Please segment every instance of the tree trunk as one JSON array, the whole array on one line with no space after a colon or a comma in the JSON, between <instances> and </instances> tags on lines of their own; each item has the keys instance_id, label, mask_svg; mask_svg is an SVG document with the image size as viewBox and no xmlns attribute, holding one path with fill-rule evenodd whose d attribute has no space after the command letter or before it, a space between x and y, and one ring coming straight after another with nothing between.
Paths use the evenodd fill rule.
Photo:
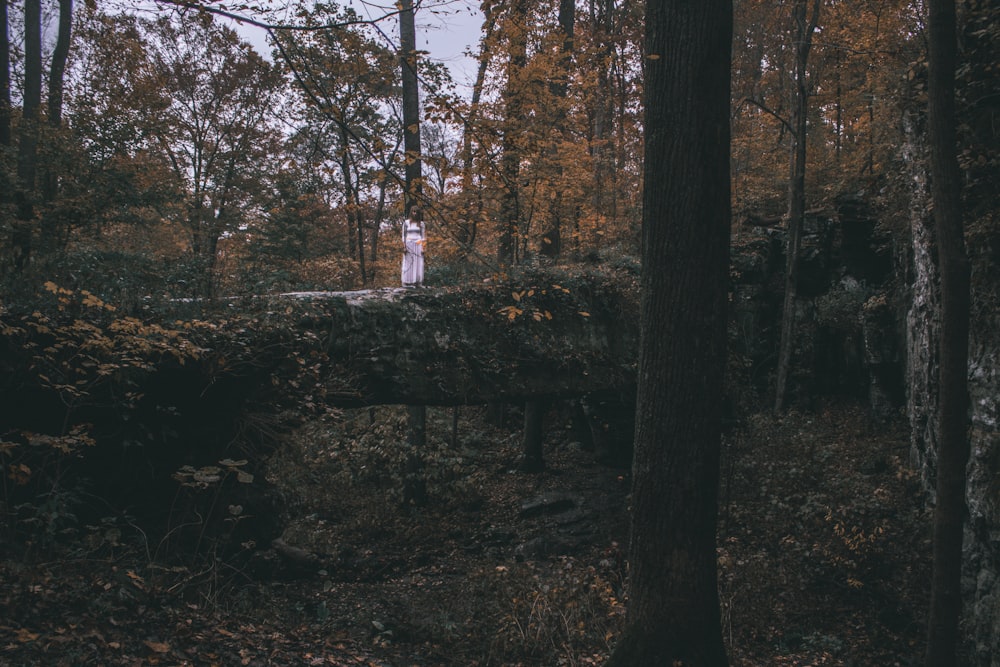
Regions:
<instances>
[{"instance_id":1,"label":"tree trunk","mask_svg":"<svg viewBox=\"0 0 1000 667\"><path fill-rule=\"evenodd\" d=\"M16 192L17 214L13 237L15 270L19 272L26 268L31 257L35 199L39 127L39 110L41 102L41 11L40 0L24 0L24 79L22 113L18 151L17 173L19 182Z\"/></svg>"},{"instance_id":2,"label":"tree trunk","mask_svg":"<svg viewBox=\"0 0 1000 667\"><path fill-rule=\"evenodd\" d=\"M341 168L344 180L345 202L347 225L348 246L350 257L359 261L359 271L362 285L367 285L367 279L364 254L364 239L360 211L359 198L351 168L351 162L348 149L350 139L345 124L340 124L340 131L342 146L342 151L340 155Z\"/></svg>"},{"instance_id":3,"label":"tree trunk","mask_svg":"<svg viewBox=\"0 0 1000 667\"><path fill-rule=\"evenodd\" d=\"M970 452L967 415L969 405L968 388L968 351L970 312L970 267L965 247L962 213L960 171L956 155L955 73L957 61L955 0L929 0L928 138L930 147L931 191L937 240L941 296L941 320L939 386L939 422L933 545L933 568L926 663L929 667L955 664L959 638L958 625L962 607L961 586L962 547L966 506L966 468Z\"/></svg>"},{"instance_id":4,"label":"tree trunk","mask_svg":"<svg viewBox=\"0 0 1000 667\"><path fill-rule=\"evenodd\" d=\"M733 14L731 0L684 2L649 0L646 9L645 146L639 370L629 555L629 598L625 628L607 667L658 667L681 664L708 667L728 664L721 631L716 568L716 532L721 436L721 394L726 358L726 324L730 221L729 130L730 62Z\"/></svg>"},{"instance_id":5,"label":"tree trunk","mask_svg":"<svg viewBox=\"0 0 1000 667\"><path fill-rule=\"evenodd\" d=\"M469 112L463 125L462 176L462 219L456 232L456 240L459 244L463 253L467 253L473 248L476 238L479 219L481 215L482 201L478 188L474 188L474 166L473 137L476 132L482 92L491 55L490 46L496 23L496 13L483 2L483 10L485 17L476 77L473 88Z\"/></svg>"},{"instance_id":6,"label":"tree trunk","mask_svg":"<svg viewBox=\"0 0 1000 667\"><path fill-rule=\"evenodd\" d=\"M11 71L8 2L1 2L0 7L0 147L10 147L12 142L11 125ZM7 197L8 188L3 188L5 194L0 196Z\"/></svg>"},{"instance_id":7,"label":"tree trunk","mask_svg":"<svg viewBox=\"0 0 1000 667\"><path fill-rule=\"evenodd\" d=\"M404 214L408 219L412 206L417 203L422 192L422 167L418 78L418 55L416 44L413 0L400 0L400 20L401 68L405 165L404 169L406 190L404 197Z\"/></svg>"},{"instance_id":8,"label":"tree trunk","mask_svg":"<svg viewBox=\"0 0 1000 667\"><path fill-rule=\"evenodd\" d=\"M617 194L613 185L616 176L614 168L614 152L612 144L612 121L614 113L614 100L611 94L612 34L614 29L615 3L611 0L592 0L590 8L591 19L597 30L598 48L597 59L600 64L597 73L597 85L599 93L596 98L593 113L591 148L594 172L593 205L595 213L605 217L613 216Z\"/></svg>"},{"instance_id":9,"label":"tree trunk","mask_svg":"<svg viewBox=\"0 0 1000 667\"><path fill-rule=\"evenodd\" d=\"M413 208L419 201L422 191L422 162L420 136L419 92L417 74L418 70L413 0L400 0L400 17L401 73L402 85L405 165L404 172L405 179L404 208L405 217L409 219ZM426 493L421 476L422 460L413 452L407 465L407 479L412 480L409 484L405 501L421 505L426 502ZM411 446L422 446L426 439L426 405L411 405L408 409L408 421Z\"/></svg>"},{"instance_id":10,"label":"tree trunk","mask_svg":"<svg viewBox=\"0 0 1000 667\"><path fill-rule=\"evenodd\" d=\"M11 119L11 73L8 2L5 0L0 3L0 150L8 150L12 144ZM0 169L0 207L11 203L14 186L9 177L6 169ZM0 257L0 278L7 272L5 251ZM9 248L16 248L16 233L9 238Z\"/></svg>"},{"instance_id":11,"label":"tree trunk","mask_svg":"<svg viewBox=\"0 0 1000 667\"><path fill-rule=\"evenodd\" d=\"M544 428L544 418L549 404L544 399L528 400L524 405L523 456L521 467L522 471L532 473L542 472L545 467L543 455Z\"/></svg>"},{"instance_id":12,"label":"tree trunk","mask_svg":"<svg viewBox=\"0 0 1000 667\"><path fill-rule=\"evenodd\" d=\"M62 124L62 112L64 96L64 77L71 39L73 7L73 0L59 0L60 12L57 39L51 58L48 83L48 125L53 131L49 139L51 143L59 141L58 131ZM41 246L48 253L54 252L64 244L66 229L60 230L51 216L43 217ZM58 192L58 179L57 170L51 158L44 167L41 177L41 200L47 204L55 202ZM53 155L58 151L50 150L48 154Z\"/></svg>"},{"instance_id":13,"label":"tree trunk","mask_svg":"<svg viewBox=\"0 0 1000 667\"><path fill-rule=\"evenodd\" d=\"M795 314L798 280L799 256L802 228L804 222L808 95L807 68L812 36L818 24L821 0L814 0L812 16L807 24L807 13L806 0L796 0L793 10L793 18L796 24L795 39L795 94L793 102L793 122L794 130L788 203L785 287L775 393L775 412L784 411L788 375L790 371L795 334Z\"/></svg>"},{"instance_id":14,"label":"tree trunk","mask_svg":"<svg viewBox=\"0 0 1000 667\"><path fill-rule=\"evenodd\" d=\"M408 418L407 445L410 449L407 455L404 473L403 494L403 505L424 506L427 501L426 481L423 476L423 451L426 446L426 406L420 405L407 406Z\"/></svg>"},{"instance_id":15,"label":"tree trunk","mask_svg":"<svg viewBox=\"0 0 1000 667\"><path fill-rule=\"evenodd\" d=\"M521 156L519 136L519 125L522 121L523 100L522 79L527 60L526 18L527 10L526 0L515 0L511 5L506 22L506 32L509 38L509 55L504 94L505 117L502 143L501 176L503 190L500 201L499 221L501 226L497 257L499 263L503 268L515 264L520 232L519 184Z\"/></svg>"},{"instance_id":16,"label":"tree trunk","mask_svg":"<svg viewBox=\"0 0 1000 667\"><path fill-rule=\"evenodd\" d=\"M554 195L550 201L549 210L549 228L542 237L541 254L554 258L558 257L561 252L562 221L565 216L562 192L562 181L564 177L564 170L560 154L561 145L564 139L567 112L566 103L573 57L575 22L575 0L560 0L558 18L559 26L563 39L560 52L559 64L555 79L550 85L555 104L555 117L552 124L552 141L549 149L550 159L554 161L553 190Z\"/></svg>"}]
</instances>

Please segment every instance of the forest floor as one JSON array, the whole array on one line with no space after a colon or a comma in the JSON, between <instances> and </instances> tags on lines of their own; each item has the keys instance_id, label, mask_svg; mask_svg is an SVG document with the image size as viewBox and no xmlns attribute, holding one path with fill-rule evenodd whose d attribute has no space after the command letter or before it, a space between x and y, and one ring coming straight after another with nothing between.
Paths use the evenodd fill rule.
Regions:
<instances>
[{"instance_id":1,"label":"forest floor","mask_svg":"<svg viewBox=\"0 0 1000 667\"><path fill-rule=\"evenodd\" d=\"M401 504L406 483L405 411L379 407L372 422L368 411L347 412L334 424L307 424L272 464L270 476L286 497L290 519L276 546L246 559L203 560L203 567L157 564L125 534L88 552L81 543L45 554L3 549L0 564L0 665L364 665L384 667L602 665L623 625L629 470L602 465L572 438L572 429L553 413L549 415L545 473L529 474L518 471L520 430L513 418L507 428L487 426L481 408L462 408L452 442L452 409L429 409L424 473L428 502L423 508ZM929 574L929 518L915 473L906 466L908 436L903 425L874 422L860 405L833 401L809 413L752 416L725 438L718 557L724 635L733 665L911 665L921 656Z\"/></svg>"}]
</instances>

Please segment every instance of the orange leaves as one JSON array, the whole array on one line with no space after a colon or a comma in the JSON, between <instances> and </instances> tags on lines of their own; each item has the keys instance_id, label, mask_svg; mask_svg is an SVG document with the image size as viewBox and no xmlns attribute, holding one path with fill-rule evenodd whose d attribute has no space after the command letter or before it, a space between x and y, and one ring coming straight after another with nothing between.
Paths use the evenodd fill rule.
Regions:
<instances>
[{"instance_id":1,"label":"orange leaves","mask_svg":"<svg viewBox=\"0 0 1000 667\"><path fill-rule=\"evenodd\" d=\"M32 642L36 640L40 637L40 633L33 632L25 628L19 628L16 634L16 638L18 642L23 643Z\"/></svg>"},{"instance_id":2,"label":"orange leaves","mask_svg":"<svg viewBox=\"0 0 1000 667\"><path fill-rule=\"evenodd\" d=\"M169 644L163 642L159 642L147 640L143 642L149 649L155 653L159 654L163 654L167 653L171 650Z\"/></svg>"},{"instance_id":3,"label":"orange leaves","mask_svg":"<svg viewBox=\"0 0 1000 667\"><path fill-rule=\"evenodd\" d=\"M552 312L540 303L531 303L535 297L548 297L548 300L564 294L570 294L570 290L557 284L553 284L550 288L539 288L533 287L512 290L510 294L515 304L500 307L497 312L506 317L508 321L512 322L523 315L526 315L536 322L550 321L554 319ZM590 314L581 311L581 315L588 316Z\"/></svg>"}]
</instances>

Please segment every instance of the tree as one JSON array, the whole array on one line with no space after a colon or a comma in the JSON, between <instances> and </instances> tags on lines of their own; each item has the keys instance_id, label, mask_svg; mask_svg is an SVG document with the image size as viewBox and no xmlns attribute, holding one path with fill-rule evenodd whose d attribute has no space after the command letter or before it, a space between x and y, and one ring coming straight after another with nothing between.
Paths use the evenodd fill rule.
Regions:
<instances>
[{"instance_id":1,"label":"tree","mask_svg":"<svg viewBox=\"0 0 1000 667\"><path fill-rule=\"evenodd\" d=\"M792 126L793 145L788 200L785 288L775 394L775 412L781 412L784 408L787 379L791 363L795 331L795 316L801 234L805 215L805 188L809 85L807 78L807 69L813 34L818 24L820 9L820 0L813 0L811 16L807 18L807 0L796 0L793 9L795 58L794 63L793 121Z\"/></svg>"},{"instance_id":2,"label":"tree","mask_svg":"<svg viewBox=\"0 0 1000 667\"><path fill-rule=\"evenodd\" d=\"M160 152L171 167L177 181L187 193L181 219L188 229L191 251L201 268L201 293L210 294L221 238L241 225L266 172L270 157L276 154L277 134L269 123L269 113L284 83L277 69L262 59L230 29L213 24L210 15L178 19L161 18L149 24L151 73L166 95L166 107L156 111L148 127Z\"/></svg>"},{"instance_id":3,"label":"tree","mask_svg":"<svg viewBox=\"0 0 1000 667\"><path fill-rule=\"evenodd\" d=\"M523 115L525 90L524 73L527 63L528 6L525 0L513 0L508 8L503 31L509 40L503 97L504 110L502 148L500 171L501 185L499 220L501 227L496 259L503 268L515 263L520 235L521 204L519 191L523 141L519 131Z\"/></svg>"},{"instance_id":4,"label":"tree","mask_svg":"<svg viewBox=\"0 0 1000 667\"><path fill-rule=\"evenodd\" d=\"M0 148L9 148L11 144L11 77L10 40L8 10L8 3L3 1L0 5Z\"/></svg>"},{"instance_id":5,"label":"tree","mask_svg":"<svg viewBox=\"0 0 1000 667\"><path fill-rule=\"evenodd\" d=\"M646 27L645 162L643 206L640 344L629 563L629 596L625 630L608 663L608 667L656 667L680 664L708 667L727 664L722 638L716 573L716 529L719 475L721 404L719 398L726 361L726 314L730 224L729 109L732 6L729 0L694 2L650 1L647 5Z\"/></svg>"},{"instance_id":6,"label":"tree","mask_svg":"<svg viewBox=\"0 0 1000 667\"><path fill-rule=\"evenodd\" d=\"M73 11L73 0L59 0L59 14L57 38L52 54L49 71L47 100L48 150L49 157L43 165L40 188L41 201L50 206L56 199L59 187L59 171L56 167L56 154L62 127L65 80L64 80L72 33ZM41 246L50 254L61 245L61 237L66 230L59 227L58 216L50 212L42 217L41 231L42 235Z\"/></svg>"},{"instance_id":7,"label":"tree","mask_svg":"<svg viewBox=\"0 0 1000 667\"><path fill-rule=\"evenodd\" d=\"M42 62L41 43L41 0L24 0L24 79L22 109L17 156L16 219L12 241L15 271L20 272L26 268L31 258L37 179L39 131L40 118Z\"/></svg>"},{"instance_id":8,"label":"tree","mask_svg":"<svg viewBox=\"0 0 1000 667\"><path fill-rule=\"evenodd\" d=\"M401 0L400 25L400 58L402 77L403 127L405 162L404 214L409 219L423 192L420 138L420 110L418 80L418 52L416 48L414 7L412 0ZM422 505L426 503L426 485L420 477L422 463L420 452L426 447L426 405L421 405L407 405L408 423L407 443L412 448L406 463L407 484L404 493L404 502Z\"/></svg>"},{"instance_id":9,"label":"tree","mask_svg":"<svg viewBox=\"0 0 1000 667\"><path fill-rule=\"evenodd\" d=\"M927 667L955 664L958 641L958 622L962 609L961 587L962 546L965 514L966 470L970 449L967 419L970 304L970 267L964 243L960 172L956 152L955 74L957 58L955 0L929 0L928 133L930 152L931 188L940 274L941 331L939 343L939 423L936 480L937 499L934 514L933 556L934 560L926 658Z\"/></svg>"},{"instance_id":10,"label":"tree","mask_svg":"<svg viewBox=\"0 0 1000 667\"><path fill-rule=\"evenodd\" d=\"M398 54L371 37L361 27L327 28L330 23L351 23L358 16L352 9L320 4L299 10L304 25L314 29L301 32L277 33L276 39L282 55L295 77L305 107L294 140L300 155L311 162L314 170L328 178L330 190L340 190L343 204L340 208L347 222L349 257L357 262L362 284L367 284L374 278L378 233L384 217L384 202L388 189L397 187L403 179L395 175L401 165L397 163L403 137L400 107L400 73Z\"/></svg>"}]
</instances>

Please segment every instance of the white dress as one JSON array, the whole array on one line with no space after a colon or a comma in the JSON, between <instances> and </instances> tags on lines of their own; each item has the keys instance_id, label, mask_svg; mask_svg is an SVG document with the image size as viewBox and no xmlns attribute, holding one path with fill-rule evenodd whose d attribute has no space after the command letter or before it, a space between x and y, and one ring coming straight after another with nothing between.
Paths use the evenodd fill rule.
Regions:
<instances>
[{"instance_id":1,"label":"white dress","mask_svg":"<svg viewBox=\"0 0 1000 667\"><path fill-rule=\"evenodd\" d=\"M425 228L423 222L408 220L403 223L403 238L404 250L402 264L402 285L407 286L421 286L424 278L424 266L423 249L425 238Z\"/></svg>"}]
</instances>

